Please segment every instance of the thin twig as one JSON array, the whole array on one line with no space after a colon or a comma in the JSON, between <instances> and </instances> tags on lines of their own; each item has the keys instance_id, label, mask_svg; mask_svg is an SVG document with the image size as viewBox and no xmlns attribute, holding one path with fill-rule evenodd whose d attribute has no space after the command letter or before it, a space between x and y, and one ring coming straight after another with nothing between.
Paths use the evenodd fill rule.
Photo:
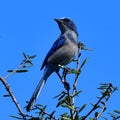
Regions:
<instances>
[{"instance_id":1,"label":"thin twig","mask_svg":"<svg viewBox=\"0 0 120 120\"><path fill-rule=\"evenodd\" d=\"M15 72L21 68L23 68L24 64L28 62L30 60L27 59L25 60L15 69L4 77L4 81L5 80L11 76L12 74L17 73Z\"/></svg>"},{"instance_id":2,"label":"thin twig","mask_svg":"<svg viewBox=\"0 0 120 120\"><path fill-rule=\"evenodd\" d=\"M110 97L109 98L108 97L104 103L104 105L100 112L98 114L93 120L97 120L102 114L105 110L106 108L106 106Z\"/></svg>"},{"instance_id":3,"label":"thin twig","mask_svg":"<svg viewBox=\"0 0 120 120\"><path fill-rule=\"evenodd\" d=\"M1 82L2 82L6 89L11 98L18 110L20 114L23 118L26 116L23 112L18 102L11 89L9 85L6 81L6 79L10 77L10 76L16 72L18 71L16 70L22 69L20 68L24 68L23 67L26 63L30 61L29 59L25 59L17 68L5 76L4 78L0 77Z\"/></svg>"},{"instance_id":4,"label":"thin twig","mask_svg":"<svg viewBox=\"0 0 120 120\"><path fill-rule=\"evenodd\" d=\"M41 111L39 112L41 116L42 115L46 115L52 119L50 120L60 120L56 118L55 117L48 113L42 108L41 108L36 105L34 106L35 108L34 107L35 111L37 109ZM27 117L35 118L36 117L30 116Z\"/></svg>"},{"instance_id":5,"label":"thin twig","mask_svg":"<svg viewBox=\"0 0 120 120\"><path fill-rule=\"evenodd\" d=\"M2 82L9 94L16 106L21 116L22 115L24 118L25 116L25 115L21 109L20 106L17 101L10 87L7 82L6 82L4 78L0 77L1 82Z\"/></svg>"},{"instance_id":6,"label":"thin twig","mask_svg":"<svg viewBox=\"0 0 120 120\"><path fill-rule=\"evenodd\" d=\"M120 118L120 116L118 116L117 115L116 120Z\"/></svg>"},{"instance_id":7,"label":"thin twig","mask_svg":"<svg viewBox=\"0 0 120 120\"><path fill-rule=\"evenodd\" d=\"M81 43L78 43L78 57L77 61L76 72L78 73L74 74L76 75L75 80L73 86L74 87L73 92L73 96L76 90L76 86L78 79L78 75L79 77L78 71L80 70L80 60L81 52L80 54L81 50Z\"/></svg>"},{"instance_id":8,"label":"thin twig","mask_svg":"<svg viewBox=\"0 0 120 120\"><path fill-rule=\"evenodd\" d=\"M112 84L110 83L106 91L107 92L103 94L106 94L108 91L109 96L108 94L107 98L105 98L105 101L102 109L99 113L94 119L95 120L97 120L102 114L105 110L106 108L106 104L107 106L108 101L110 98L111 94L113 94L116 90L117 89L110 90L110 93L109 90L112 86Z\"/></svg>"},{"instance_id":9,"label":"thin twig","mask_svg":"<svg viewBox=\"0 0 120 120\"><path fill-rule=\"evenodd\" d=\"M104 97L106 97L106 93L107 94L109 89L111 88L111 84L109 84L108 88L106 90L102 95L101 97L91 110L89 111L87 115L82 118L82 120L84 120L97 108L99 103L101 102ZM96 119L95 118L95 120L96 120Z\"/></svg>"},{"instance_id":10,"label":"thin twig","mask_svg":"<svg viewBox=\"0 0 120 120\"><path fill-rule=\"evenodd\" d=\"M76 72L75 76L76 74L75 79L73 86L72 96L74 95L76 91L76 87L78 80L78 76L79 76L78 72L80 69L80 58L81 52L80 54L81 50L81 43L79 41L78 46L78 56L77 61ZM70 101L71 100L70 102L73 109L70 109L71 117L73 120L74 120L74 107L75 109L74 102L74 98L75 97L71 97Z\"/></svg>"}]
</instances>

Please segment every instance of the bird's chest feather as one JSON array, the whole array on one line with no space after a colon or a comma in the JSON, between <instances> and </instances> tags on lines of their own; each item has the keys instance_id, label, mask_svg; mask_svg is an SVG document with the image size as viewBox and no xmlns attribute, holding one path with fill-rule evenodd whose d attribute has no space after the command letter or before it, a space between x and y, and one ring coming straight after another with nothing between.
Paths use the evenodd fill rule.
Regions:
<instances>
[{"instance_id":1,"label":"bird's chest feather","mask_svg":"<svg viewBox=\"0 0 120 120\"><path fill-rule=\"evenodd\" d=\"M78 48L77 45L77 41L72 38L73 37L67 36L66 39L66 41L64 45L60 48L50 57L49 56L48 63L51 64L57 65L58 64L65 65L69 63L73 60Z\"/></svg>"}]
</instances>

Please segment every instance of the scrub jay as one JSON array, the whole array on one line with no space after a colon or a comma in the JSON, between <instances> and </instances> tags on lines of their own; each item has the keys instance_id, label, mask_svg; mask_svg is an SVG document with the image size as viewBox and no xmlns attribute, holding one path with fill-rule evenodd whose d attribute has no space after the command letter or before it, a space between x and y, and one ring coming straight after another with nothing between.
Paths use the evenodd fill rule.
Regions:
<instances>
[{"instance_id":1,"label":"scrub jay","mask_svg":"<svg viewBox=\"0 0 120 120\"><path fill-rule=\"evenodd\" d=\"M60 29L61 33L57 40L55 41L45 58L43 63L41 67L41 70L45 67L44 73L35 90L33 93L31 98L26 108L27 111L30 111L32 108L43 87L45 85L46 81L50 75L54 72L58 73L59 69L58 65L62 65L64 66L71 62L74 58L76 53L77 53L78 47L78 41L77 43L78 38L78 34L76 26L73 21L68 18L62 18L58 19L53 19L57 22Z\"/></svg>"}]
</instances>

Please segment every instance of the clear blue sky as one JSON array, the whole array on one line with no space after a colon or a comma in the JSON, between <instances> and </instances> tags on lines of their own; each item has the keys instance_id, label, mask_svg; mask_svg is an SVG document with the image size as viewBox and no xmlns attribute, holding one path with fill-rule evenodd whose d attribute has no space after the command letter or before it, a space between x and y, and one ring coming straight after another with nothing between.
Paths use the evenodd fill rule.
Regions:
<instances>
[{"instance_id":1,"label":"clear blue sky","mask_svg":"<svg viewBox=\"0 0 120 120\"><path fill-rule=\"evenodd\" d=\"M0 76L4 77L7 73L6 70L16 68L23 58L22 53L24 52L28 54L32 55L36 54L38 56L33 60L34 66L31 68L29 68L29 72L24 74L15 74L8 79L7 80L15 94L17 99L23 110L27 99L28 101L39 80L42 75L43 71L40 71L40 67L43 61L45 56L52 44L57 38L60 33L57 25L53 19L63 17L68 17L72 19L76 24L78 29L79 35L79 40L85 43L86 46L93 49L93 52L83 51L82 54L82 60L87 57L88 61L82 70L82 73L79 79L78 85L78 89L83 90L83 92L78 99L77 103L78 102L80 106L85 103L89 104L86 109L88 111L91 102L95 102L97 100L96 97L99 93L96 89L99 85L99 83L107 82L112 82L116 86L120 87L120 75L119 71L120 67L120 31L120 1L118 0L70 0L40 0L1 0L0 3L0 52ZM36 103L47 104L50 111L54 110L57 101L52 98L63 90L63 86L60 82L56 74L53 74L48 80L46 85ZM0 85L0 120L12 120L8 115L16 115L17 110L10 98L4 98L2 97L6 92L1 82ZM119 92L116 92L110 100L108 104L108 109L110 113L114 109L120 109L119 105L119 101L120 97ZM69 80L70 82L74 80Z\"/></svg>"}]
</instances>

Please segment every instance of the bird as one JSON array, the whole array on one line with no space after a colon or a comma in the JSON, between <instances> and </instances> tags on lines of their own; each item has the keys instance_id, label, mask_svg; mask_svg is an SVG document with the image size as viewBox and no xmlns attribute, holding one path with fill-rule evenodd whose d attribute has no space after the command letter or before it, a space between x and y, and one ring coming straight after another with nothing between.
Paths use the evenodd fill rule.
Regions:
<instances>
[{"instance_id":1,"label":"bird","mask_svg":"<svg viewBox=\"0 0 120 120\"><path fill-rule=\"evenodd\" d=\"M59 69L60 69L59 65L65 66L71 62L72 62L78 50L78 33L77 28L75 24L70 18L64 17L65 18L61 17L63 18L59 18L53 19L56 21L61 32L61 33L56 41L55 41L50 49L47 54L45 58L41 67L41 71L45 67L43 75L40 80L34 92L33 93L31 98L26 107L26 110L29 112L33 107L38 97L42 90L42 89L46 82L49 76L54 72L58 73Z\"/></svg>"}]
</instances>

